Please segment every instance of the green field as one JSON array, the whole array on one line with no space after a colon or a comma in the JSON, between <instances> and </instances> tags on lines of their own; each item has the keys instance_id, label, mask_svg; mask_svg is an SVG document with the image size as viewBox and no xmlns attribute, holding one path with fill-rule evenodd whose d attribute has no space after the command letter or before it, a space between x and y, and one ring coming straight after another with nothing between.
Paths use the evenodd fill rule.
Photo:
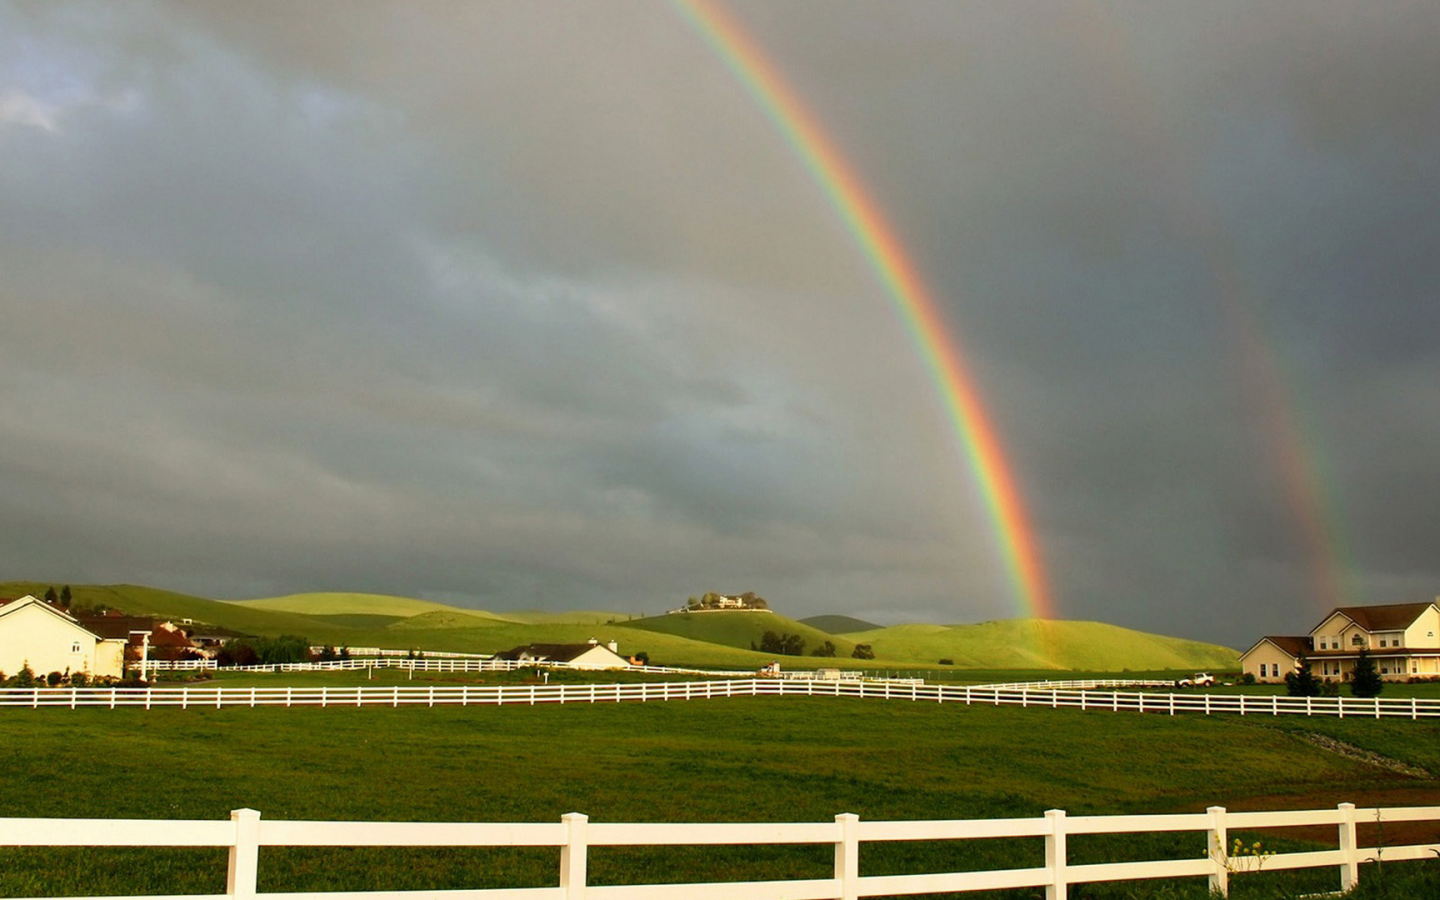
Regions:
<instances>
[{"instance_id":1,"label":"green field","mask_svg":"<svg viewBox=\"0 0 1440 900\"><path fill-rule=\"evenodd\" d=\"M1440 799L1440 727L1424 722L1148 716L815 698L746 698L725 701L459 708L3 710L0 717L7 736L0 816L222 818L239 806L259 809L267 818L429 821L553 821L574 810L600 821L826 821L847 810L870 820L1031 816L1057 806L1075 814L1198 811L1216 803L1233 808L1321 808L1343 801L1412 805ZM262 852L261 891L412 889L554 884L555 851L273 850ZM0 850L0 893L5 896L223 891L224 853L203 851ZM592 883L827 876L829 848L772 847L758 849L594 850ZM1038 839L866 846L861 861L864 874L1038 864ZM1071 839L1071 862L1187 856L1204 850L1198 834ZM1273 898L1334 888L1335 872L1236 877L1232 896ZM1203 881L1171 886L1093 885L1071 894L1084 899L1202 897ZM1312 741L1321 733L1425 771L1408 776L1326 750ZM1301 846L1304 836L1243 835L1280 850Z\"/></svg>"},{"instance_id":2,"label":"green field","mask_svg":"<svg viewBox=\"0 0 1440 900\"><path fill-rule=\"evenodd\" d=\"M411 598L355 593L312 593L244 601L217 601L148 587L127 585L76 585L71 587L77 605L103 605L132 614L184 620L253 635L302 635L313 643L343 646L492 653L531 643L566 643L616 640L623 654L646 652L654 663L757 670L774 656L750 650L767 630L802 636L807 654L828 640L837 647L837 660L807 655L781 659L787 669L837 665L878 669L938 669L941 659L951 660L955 669L1072 671L1236 669L1238 658L1232 649L1090 622L1015 620L968 625L904 625L836 635L773 612L709 612L632 618L629 614L594 610L562 612L488 612ZM43 595L49 585L33 582L0 582L0 596ZM856 643L871 643L876 657L872 662L849 658ZM838 628L863 623L847 617L818 617Z\"/></svg>"}]
</instances>

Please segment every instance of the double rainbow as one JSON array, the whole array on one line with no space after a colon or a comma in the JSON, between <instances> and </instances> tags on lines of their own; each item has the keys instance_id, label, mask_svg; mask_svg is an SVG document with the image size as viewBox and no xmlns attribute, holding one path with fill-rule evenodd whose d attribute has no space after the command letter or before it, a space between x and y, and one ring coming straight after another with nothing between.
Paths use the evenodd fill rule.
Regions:
<instances>
[{"instance_id":1,"label":"double rainbow","mask_svg":"<svg viewBox=\"0 0 1440 900\"><path fill-rule=\"evenodd\" d=\"M964 361L956 339L948 333L935 300L886 219L840 151L748 33L721 6L711 0L671 0L674 6L728 67L794 150L845 224L903 322L939 392L958 443L982 495L998 541L1020 615L1053 618L1053 598L1043 569L1037 540L997 434Z\"/></svg>"}]
</instances>

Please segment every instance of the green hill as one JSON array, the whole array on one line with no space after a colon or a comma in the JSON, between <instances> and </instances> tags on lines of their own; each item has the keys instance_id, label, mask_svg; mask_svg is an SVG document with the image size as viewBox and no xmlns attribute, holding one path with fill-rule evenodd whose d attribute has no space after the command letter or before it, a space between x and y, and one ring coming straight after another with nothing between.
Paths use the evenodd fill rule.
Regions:
<instances>
[{"instance_id":1,"label":"green hill","mask_svg":"<svg viewBox=\"0 0 1440 900\"><path fill-rule=\"evenodd\" d=\"M933 664L942 658L951 659L957 667L1004 669L1081 669L1091 671L1227 668L1238 668L1238 654L1227 647L1145 633L1097 622L1016 619L969 625L901 625L845 635L853 641L871 643L878 658Z\"/></svg>"},{"instance_id":2,"label":"green hill","mask_svg":"<svg viewBox=\"0 0 1440 900\"><path fill-rule=\"evenodd\" d=\"M519 624L512 621L481 610L469 610L450 607L441 608L396 620L386 626L386 630L398 632L438 630L452 628L475 628L496 627Z\"/></svg>"},{"instance_id":3,"label":"green hill","mask_svg":"<svg viewBox=\"0 0 1440 900\"><path fill-rule=\"evenodd\" d=\"M590 610L575 610L554 612L535 610L510 610L499 615L507 620L529 624L582 624L601 625L609 623L623 623L632 619L634 614L610 611Z\"/></svg>"},{"instance_id":4,"label":"green hill","mask_svg":"<svg viewBox=\"0 0 1440 900\"><path fill-rule=\"evenodd\" d=\"M753 646L759 646L764 632L797 634L804 639L806 654L828 640L835 644L838 656L849 657L854 646L854 641L826 633L814 627L772 612L726 610L678 613L640 619L625 623L628 627L679 636L698 641L747 650Z\"/></svg>"},{"instance_id":5,"label":"green hill","mask_svg":"<svg viewBox=\"0 0 1440 900\"><path fill-rule=\"evenodd\" d=\"M459 608L437 602L405 597L361 593L317 592L238 601L234 601L237 605L249 608L312 615L336 616L340 615L353 616L357 615L405 618L433 612L454 611ZM501 619L495 614L479 610L462 610L468 615L493 619Z\"/></svg>"},{"instance_id":6,"label":"green hill","mask_svg":"<svg viewBox=\"0 0 1440 900\"><path fill-rule=\"evenodd\" d=\"M73 601L78 606L104 606L131 614L175 620L191 619L195 623L216 626L242 633L260 635L298 634L327 639L318 632L336 627L319 622L312 617L252 608L149 587L122 584L118 585L71 585ZM49 585L42 582L0 582L0 596L17 597L29 593L41 598Z\"/></svg>"},{"instance_id":7,"label":"green hill","mask_svg":"<svg viewBox=\"0 0 1440 900\"><path fill-rule=\"evenodd\" d=\"M947 658L958 668L997 670L1083 670L1087 671L1235 669L1238 655L1227 647L1145 633L1096 622L1009 620L970 625L905 625L837 633L814 627L817 620L831 628L868 624L841 615L797 621L770 611L720 611L664 615L631 620L626 614L602 611L494 613L453 607L417 599L353 593L305 594L251 601L225 602L135 585L71 585L74 603L85 606L102 605L129 613L192 622L255 635L301 634L316 644L493 653L529 643L570 643L617 640L624 655L645 651L653 661L705 667L758 668L773 656L748 649L759 645L764 631L800 635L808 652L828 640L836 645L839 665L859 665L850 655L856 643L871 643L876 657L873 666L930 667ZM48 583L15 581L0 583L0 597L44 596ZM825 665L824 657L788 657L787 667Z\"/></svg>"},{"instance_id":8,"label":"green hill","mask_svg":"<svg viewBox=\"0 0 1440 900\"><path fill-rule=\"evenodd\" d=\"M797 621L832 635L840 635L877 629L881 626L847 615L832 614L807 617Z\"/></svg>"}]
</instances>

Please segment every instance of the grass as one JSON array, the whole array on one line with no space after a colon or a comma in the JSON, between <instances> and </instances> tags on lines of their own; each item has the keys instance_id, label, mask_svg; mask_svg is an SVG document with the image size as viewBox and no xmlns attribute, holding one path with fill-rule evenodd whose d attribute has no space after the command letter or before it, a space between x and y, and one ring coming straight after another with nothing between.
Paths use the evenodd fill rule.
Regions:
<instances>
[{"instance_id":1,"label":"grass","mask_svg":"<svg viewBox=\"0 0 1440 900\"><path fill-rule=\"evenodd\" d=\"M331 592L313 592L276 597L236 601L236 605L247 608L296 613L308 615L376 615L404 617L454 608L440 603L404 597L359 593ZM475 615L494 616L476 611Z\"/></svg>"},{"instance_id":2,"label":"grass","mask_svg":"<svg viewBox=\"0 0 1440 900\"><path fill-rule=\"evenodd\" d=\"M1077 814L1199 811L1210 805L1315 808L1379 797L1437 795L1440 737L1428 723L1144 716L813 698L739 698L725 701L519 707L303 709L5 710L0 719L8 739L0 749L0 815L224 818L232 808L256 807L268 818L442 821L552 821L575 809L599 821L824 821L845 810L873 819L1033 816L1055 806ZM555 851L315 850L264 850L261 890L348 890L554 884ZM183 851L136 851L0 850L0 895L219 892L223 886L224 854ZM781 847L760 849L596 850L590 866L594 883L827 876L830 849ZM1038 864L1039 842L1028 840L866 846L861 858L866 873ZM1199 834L1074 839L1072 860L1181 857L1204 850ZM1426 777L1408 777L1324 750L1306 738L1319 732L1429 770ZM1091 885L1071 893L1083 899L1180 896L1204 881L1137 892L1135 884ZM1334 870L1297 875L1294 891L1333 889ZM1236 897L1280 885L1268 876L1237 878Z\"/></svg>"},{"instance_id":3,"label":"grass","mask_svg":"<svg viewBox=\"0 0 1440 900\"><path fill-rule=\"evenodd\" d=\"M826 633L814 627L775 613L754 611L707 611L649 617L625 623L627 627L663 634L673 635L739 649L749 649L759 645L765 632L796 634L804 640L806 653L830 641L834 644L840 657L849 658L856 642Z\"/></svg>"},{"instance_id":4,"label":"grass","mask_svg":"<svg viewBox=\"0 0 1440 900\"><path fill-rule=\"evenodd\" d=\"M1018 619L967 625L902 625L844 635L849 641L872 644L877 657L933 662L946 657L962 667L1029 669L1098 669L1116 671L1123 669L1238 669L1238 655L1232 650L1214 645L1145 633L1097 622Z\"/></svg>"}]
</instances>

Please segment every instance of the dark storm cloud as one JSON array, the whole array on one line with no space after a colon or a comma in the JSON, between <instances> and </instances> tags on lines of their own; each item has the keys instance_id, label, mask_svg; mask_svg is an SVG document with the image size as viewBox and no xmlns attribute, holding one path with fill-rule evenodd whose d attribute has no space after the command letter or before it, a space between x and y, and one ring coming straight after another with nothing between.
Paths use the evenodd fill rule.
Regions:
<instances>
[{"instance_id":1,"label":"dark storm cloud","mask_svg":"<svg viewBox=\"0 0 1440 900\"><path fill-rule=\"evenodd\" d=\"M149 582L221 596L329 588L422 594L490 606L606 606L650 612L696 591L755 589L796 615L840 610L883 620L968 621L1015 610L978 490L908 339L832 209L764 115L688 26L664 4L436 3L138 3L0 4L0 306L0 519L15 539L0 557L14 577ZM1308 454L1358 602L1408 601L1440 593L1432 461L1439 446L1436 333L1437 146L1435 16L1427 4L784 3L734 7L860 173L931 284L995 417L1035 520L1063 614L1237 643L1313 624L1315 558L1283 476L1287 452Z\"/></svg>"}]
</instances>

